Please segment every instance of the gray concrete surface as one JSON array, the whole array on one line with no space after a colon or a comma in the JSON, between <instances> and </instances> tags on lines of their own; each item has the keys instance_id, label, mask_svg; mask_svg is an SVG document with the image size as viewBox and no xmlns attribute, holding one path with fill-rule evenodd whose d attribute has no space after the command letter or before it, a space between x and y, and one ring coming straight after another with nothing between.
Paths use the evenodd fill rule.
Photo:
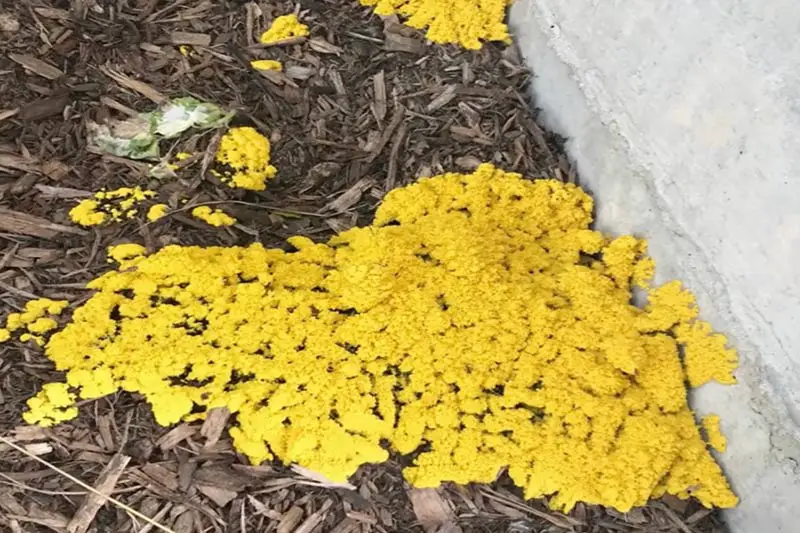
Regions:
<instances>
[{"instance_id":1,"label":"gray concrete surface","mask_svg":"<svg viewBox=\"0 0 800 533\"><path fill-rule=\"evenodd\" d=\"M658 280L680 278L697 294L703 316L727 335L740 353L739 386L709 385L693 393L692 402L698 413L719 412L730 447L720 458L742 503L725 515L734 533L800 533L800 257L800 4L779 0L752 1L728 0L654 2L647 0L516 0L508 17L524 57L536 74L532 92L546 125L568 138L567 150L579 170L581 183L597 200L597 228L617 234L632 232L647 237L658 264Z\"/></svg>"}]
</instances>

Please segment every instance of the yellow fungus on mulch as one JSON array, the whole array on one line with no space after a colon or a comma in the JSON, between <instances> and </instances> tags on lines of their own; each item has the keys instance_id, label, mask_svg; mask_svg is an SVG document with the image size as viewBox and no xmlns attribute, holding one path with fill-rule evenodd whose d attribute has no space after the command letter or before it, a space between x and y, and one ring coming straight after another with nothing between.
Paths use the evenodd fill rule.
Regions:
<instances>
[{"instance_id":1,"label":"yellow fungus on mulch","mask_svg":"<svg viewBox=\"0 0 800 533\"><path fill-rule=\"evenodd\" d=\"M266 71L283 71L283 66L281 62L274 60L251 60L251 65L255 70Z\"/></svg>"},{"instance_id":2,"label":"yellow fungus on mulch","mask_svg":"<svg viewBox=\"0 0 800 533\"><path fill-rule=\"evenodd\" d=\"M643 241L630 237L613 239L590 229L592 199L577 187L552 180L530 181L483 164L472 174L445 174L390 192L368 227L350 229L322 244L300 236L289 239L296 251L250 247L166 247L149 256L142 247L110 250L120 266L88 284L96 293L73 313L71 323L50 338L45 350L78 398L95 398L120 389L143 394L161 425L204 418L208 409L225 406L237 416L231 431L235 448L257 463L272 458L316 470L334 481L345 481L361 464L385 461L391 451L418 454L404 476L416 487L432 487L444 482L491 482L503 467L528 498L552 495L550 506L568 511L578 501L607 505L625 511L660 495L695 496L706 506L731 507L738 502L709 452L687 403L686 374L678 352L700 342L706 377L730 380L730 353L697 322L694 298L676 282L653 290L646 308L631 305L631 284L644 284L653 269ZM66 406L46 389L31 401L27 419L47 424L63 416ZM690 327L694 334L676 338L675 329Z\"/></svg>"},{"instance_id":3,"label":"yellow fungus on mulch","mask_svg":"<svg viewBox=\"0 0 800 533\"><path fill-rule=\"evenodd\" d=\"M143 201L156 195L153 191L144 190L139 186L130 188L125 187L109 191L100 191L94 194L92 198L83 200L69 212L70 219L77 224L84 226L94 226L109 222L116 222L134 217L138 212L137 205Z\"/></svg>"},{"instance_id":4,"label":"yellow fungus on mulch","mask_svg":"<svg viewBox=\"0 0 800 533\"><path fill-rule=\"evenodd\" d=\"M266 189L266 181L274 177L278 170L270 164L270 144L269 140L252 127L237 127L231 129L222 137L215 157L219 167L211 172L230 187L259 191Z\"/></svg>"},{"instance_id":5,"label":"yellow fungus on mulch","mask_svg":"<svg viewBox=\"0 0 800 533\"><path fill-rule=\"evenodd\" d=\"M217 227L230 226L236 223L236 219L230 216L218 209L213 209L207 206L195 207L191 212L192 216L204 221L210 225Z\"/></svg>"},{"instance_id":6,"label":"yellow fungus on mulch","mask_svg":"<svg viewBox=\"0 0 800 533\"><path fill-rule=\"evenodd\" d=\"M268 30L261 35L260 42L264 44L270 44L295 37L303 37L309 35L309 30L307 25L300 23L296 14L288 14L276 18L273 22Z\"/></svg>"},{"instance_id":7,"label":"yellow fungus on mulch","mask_svg":"<svg viewBox=\"0 0 800 533\"><path fill-rule=\"evenodd\" d=\"M52 300L45 297L27 302L23 311L19 313L11 313L7 316L5 328L0 329L0 343L10 339L12 333L21 332L20 337L21 342L32 341L41 346L44 342L44 335L58 327L58 323L53 317L60 315L69 304L64 300Z\"/></svg>"},{"instance_id":8,"label":"yellow fungus on mulch","mask_svg":"<svg viewBox=\"0 0 800 533\"><path fill-rule=\"evenodd\" d=\"M373 6L376 14L383 16L398 14L405 18L405 24L416 29L427 29L426 36L432 42L444 44L456 44L468 49L480 49L483 41L510 41L507 27L505 23L506 9L512 0L359 0L362 5Z\"/></svg>"},{"instance_id":9,"label":"yellow fungus on mulch","mask_svg":"<svg viewBox=\"0 0 800 533\"><path fill-rule=\"evenodd\" d=\"M152 222L160 219L164 217L169 209L168 205L164 204L155 204L148 209L147 215L147 219Z\"/></svg>"}]
</instances>

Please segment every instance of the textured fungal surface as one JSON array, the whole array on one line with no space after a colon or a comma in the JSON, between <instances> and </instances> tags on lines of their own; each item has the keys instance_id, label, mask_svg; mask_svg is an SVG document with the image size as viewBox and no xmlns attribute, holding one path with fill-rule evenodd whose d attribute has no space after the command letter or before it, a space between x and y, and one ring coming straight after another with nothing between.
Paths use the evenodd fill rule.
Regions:
<instances>
[{"instance_id":1,"label":"textured fungal surface","mask_svg":"<svg viewBox=\"0 0 800 533\"><path fill-rule=\"evenodd\" d=\"M236 127L229 130L222 138L216 154L216 161L220 168L211 172L230 187L259 191L266 189L266 182L277 174L277 169L270 164L270 144L269 140L252 127Z\"/></svg>"},{"instance_id":2,"label":"textured fungal surface","mask_svg":"<svg viewBox=\"0 0 800 533\"><path fill-rule=\"evenodd\" d=\"M703 439L687 402L685 383L695 367L695 385L712 378L731 382L737 356L698 318L693 296L674 282L649 290L649 303L642 308L631 305L633 285L645 286L654 269L643 241L630 237L613 239L590 229L592 201L580 188L552 180L531 181L484 164L472 174L444 174L388 193L369 227L351 229L322 244L295 236L291 253L261 246L208 248L169 246L149 255L137 244L111 248L110 255L120 266L89 284L97 292L73 312L71 322L48 339L45 353L66 375L67 386L48 386L30 402L27 421L49 424L75 414L73 401L101 397L121 389L144 395L161 425L203 418L208 409L225 406L236 414L231 433L235 447L255 463L271 459L300 464L337 481L346 480L361 464L385 461L391 451L416 457L403 474L413 486L430 487L444 482L491 482L504 466L529 498L551 495L553 508L570 509L578 501L608 505L623 511L659 495L695 496L707 506L731 507L737 501Z\"/></svg>"},{"instance_id":3,"label":"textured fungal surface","mask_svg":"<svg viewBox=\"0 0 800 533\"><path fill-rule=\"evenodd\" d=\"M384 16L396 14L400 15L408 26L418 29L425 29L427 38L433 42L443 44L456 44L468 49L480 49L484 41L509 41L508 29L505 23L506 9L511 0L359 0L362 5L374 7L375 14Z\"/></svg>"}]
</instances>

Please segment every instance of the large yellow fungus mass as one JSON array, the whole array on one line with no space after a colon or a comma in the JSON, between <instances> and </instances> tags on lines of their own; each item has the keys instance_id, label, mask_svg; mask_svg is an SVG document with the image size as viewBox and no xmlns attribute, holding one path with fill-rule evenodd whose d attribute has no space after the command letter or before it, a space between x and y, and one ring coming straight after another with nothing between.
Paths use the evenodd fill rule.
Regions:
<instances>
[{"instance_id":1,"label":"large yellow fungus mass","mask_svg":"<svg viewBox=\"0 0 800 533\"><path fill-rule=\"evenodd\" d=\"M374 6L375 14L385 16L398 14L405 18L405 24L416 29L427 29L426 36L430 41L443 44L457 44L468 49L480 49L483 41L509 41L508 29L505 23L506 9L512 0L360 0L361 5Z\"/></svg>"},{"instance_id":2,"label":"large yellow fungus mass","mask_svg":"<svg viewBox=\"0 0 800 533\"><path fill-rule=\"evenodd\" d=\"M322 244L297 236L289 241L296 251L250 247L167 247L151 255L137 245L111 254L121 264L89 285L97 292L74 312L71 323L50 338L45 352L65 374L69 390L47 388L30 402L26 419L47 424L64 418L71 407L68 398L96 398L121 389L142 394L150 403L159 424L204 418L207 409L225 406L237 415L231 433L235 447L256 463L273 458L311 468L336 481L346 480L361 464L385 461L391 451L416 456L404 475L416 487L432 487L444 482L491 482L504 466L529 498L551 495L550 506L568 511L578 501L608 505L624 511L660 495L695 496L706 506L731 507L737 501L701 435L687 401L685 382L696 365L702 378L730 381L736 355L698 319L693 296L676 282L650 290L646 308L631 305L632 284L644 285L654 270L643 241L630 237L613 239L590 229L592 199L577 187L552 180L531 181L484 164L472 174L444 174L388 193L371 226L349 230Z\"/></svg>"}]
</instances>

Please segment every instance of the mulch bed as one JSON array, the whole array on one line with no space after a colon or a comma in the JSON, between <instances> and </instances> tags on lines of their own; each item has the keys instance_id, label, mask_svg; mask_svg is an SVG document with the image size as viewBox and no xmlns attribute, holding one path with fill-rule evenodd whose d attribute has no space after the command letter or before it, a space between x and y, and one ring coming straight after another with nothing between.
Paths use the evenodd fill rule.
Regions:
<instances>
[{"instance_id":1,"label":"mulch bed","mask_svg":"<svg viewBox=\"0 0 800 533\"><path fill-rule=\"evenodd\" d=\"M471 169L484 160L531 177L544 176L576 181L556 138L539 127L525 92L529 76L513 47L489 44L477 52L427 44L422 36L390 19L382 20L353 0L300 0L303 21L311 27L311 38L268 48L256 43L267 19L294 10L294 3L233 0L33 0L0 3L0 310L19 310L27 299L46 296L80 303L90 295L82 286L107 268L104 247L118 242L139 241L154 250L167 244L240 245L259 242L274 248L296 233L322 240L353 225L367 224L383 194L420 176ZM42 383L59 377L36 347L13 342L0 346L0 435L94 486L107 488L115 498L177 532L405 532L723 532L717 513L670 497L625 514L595 506L578 505L568 516L547 510L544 501L526 501L504 476L491 486L445 486L438 490L411 490L403 481L398 462L362 468L352 481L356 491L326 485L312 474L275 465L251 466L234 452L223 430L227 417L221 412L203 423L160 428L140 399L124 393L82 404L80 418L52 429L25 427L20 417L26 401ZM212 154L219 133L188 134L163 150L197 152L178 172L179 178L160 182L146 177L147 165L87 150L86 123L152 109L161 98L190 95L237 110L236 125L253 125L270 137L278 176L263 194L230 190L204 173L203 154ZM50 531L143 532L156 530L111 504L94 511L84 488L31 458L0 443L0 531ZM143 217L88 232L69 223L67 212L76 200L100 189L138 185L155 189L178 213L151 225ZM215 229L189 217L182 202L214 202L240 220L233 228ZM262 75L247 67L250 58L279 59L287 67L283 73Z\"/></svg>"}]
</instances>

